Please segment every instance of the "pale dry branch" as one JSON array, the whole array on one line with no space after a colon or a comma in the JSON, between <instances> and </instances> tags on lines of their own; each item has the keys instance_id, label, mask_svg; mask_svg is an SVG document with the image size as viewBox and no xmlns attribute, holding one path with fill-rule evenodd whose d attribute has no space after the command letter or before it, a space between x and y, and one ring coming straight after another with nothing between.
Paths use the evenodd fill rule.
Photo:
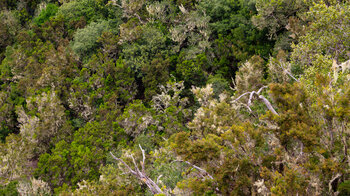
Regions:
<instances>
[{"instance_id":1,"label":"pale dry branch","mask_svg":"<svg viewBox=\"0 0 350 196\"><path fill-rule=\"evenodd\" d=\"M129 171L132 174L138 179L147 185L150 190L153 194L159 194L163 193L163 192L157 184L145 173L145 153L140 144L139 146L142 152L143 160L141 163L142 171L140 171L133 156L134 155L128 155L132 160L135 167L134 171L126 162L125 162L121 159L114 156L112 152L110 152L111 155L113 159L114 159L121 162ZM160 181L158 179L162 176L158 177L157 182Z\"/></svg>"},{"instance_id":2,"label":"pale dry branch","mask_svg":"<svg viewBox=\"0 0 350 196\"><path fill-rule=\"evenodd\" d=\"M110 152L111 155L113 159L114 159L121 162L129 171L131 173L135 175L136 175L136 172L129 167L123 160L114 156L112 152Z\"/></svg>"},{"instance_id":3,"label":"pale dry branch","mask_svg":"<svg viewBox=\"0 0 350 196\"><path fill-rule=\"evenodd\" d=\"M196 169L202 172L207 175L210 179L214 179L207 171L193 164L192 164L188 161L179 160L175 160L175 162L182 162L186 163Z\"/></svg>"},{"instance_id":4,"label":"pale dry branch","mask_svg":"<svg viewBox=\"0 0 350 196\"><path fill-rule=\"evenodd\" d=\"M250 107L252 103L253 97L256 96L257 96L259 100L261 100L272 113L276 115L279 115L273 107L271 103L262 95L260 95L263 89L267 88L267 86L262 86L257 92L255 91L248 92L244 93L234 100L233 101L233 102L237 102L240 99L246 95L249 95L249 97L247 105L245 105L248 109L251 113L252 111Z\"/></svg>"},{"instance_id":5,"label":"pale dry branch","mask_svg":"<svg viewBox=\"0 0 350 196\"><path fill-rule=\"evenodd\" d=\"M142 166L142 172L145 172L145 152L142 148L140 144L139 143L139 147L142 153L143 158L141 166Z\"/></svg>"},{"instance_id":6,"label":"pale dry branch","mask_svg":"<svg viewBox=\"0 0 350 196\"><path fill-rule=\"evenodd\" d=\"M296 78L286 69L280 64L279 65L283 71L284 72L288 75L293 79L298 82L300 81Z\"/></svg>"},{"instance_id":7,"label":"pale dry branch","mask_svg":"<svg viewBox=\"0 0 350 196\"><path fill-rule=\"evenodd\" d=\"M332 191L333 185L332 185L334 181L341 177L342 175L339 173L338 173L330 180L328 186L329 184L329 193L333 192Z\"/></svg>"}]
</instances>

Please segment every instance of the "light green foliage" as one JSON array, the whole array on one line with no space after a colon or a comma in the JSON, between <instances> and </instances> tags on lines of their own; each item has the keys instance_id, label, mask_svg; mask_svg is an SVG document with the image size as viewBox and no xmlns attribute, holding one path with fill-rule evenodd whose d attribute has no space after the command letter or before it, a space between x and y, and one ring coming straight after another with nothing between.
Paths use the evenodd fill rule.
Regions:
<instances>
[{"instance_id":1,"label":"light green foliage","mask_svg":"<svg viewBox=\"0 0 350 196\"><path fill-rule=\"evenodd\" d=\"M184 7L180 6L181 11L180 16L181 17L179 22L174 24L174 26L169 30L171 34L171 39L178 44L175 48L174 46L175 51L179 51L182 48L184 48L186 59L190 59L203 52L210 47L209 39L211 32L209 27L209 23L210 17L206 16L201 10L191 11L187 10Z\"/></svg>"},{"instance_id":2,"label":"light green foliage","mask_svg":"<svg viewBox=\"0 0 350 196\"><path fill-rule=\"evenodd\" d=\"M242 65L241 66L236 74L235 83L235 90L236 88L238 94L240 94L251 91L256 90L257 90L263 86L264 82L263 83L264 71L264 61L258 56L253 56L251 59Z\"/></svg>"},{"instance_id":3,"label":"light green foliage","mask_svg":"<svg viewBox=\"0 0 350 196\"><path fill-rule=\"evenodd\" d=\"M256 0L256 6L258 13L257 15L253 17L253 22L257 27L261 29L266 28L269 30L269 34L270 38L276 38L278 33L284 30L287 26L289 21L288 19L291 17L297 16L308 10L307 9L307 1L301 0Z\"/></svg>"},{"instance_id":4,"label":"light green foliage","mask_svg":"<svg viewBox=\"0 0 350 196\"><path fill-rule=\"evenodd\" d=\"M33 148L34 144L25 138L18 135L10 134L6 139L6 143L1 143L0 146L0 184L5 185L11 181L16 180L20 180L29 176L30 176L34 168L33 167L31 160L33 157Z\"/></svg>"},{"instance_id":5,"label":"light green foliage","mask_svg":"<svg viewBox=\"0 0 350 196\"><path fill-rule=\"evenodd\" d=\"M173 82L169 81L166 86L160 85L161 93L155 96L153 96L152 101L153 102L152 106L157 112L160 123L161 130L169 136L177 132L183 131L187 129L185 124L187 120L191 114L191 110L187 109L188 103L188 98L182 98L180 95L184 89L184 82Z\"/></svg>"},{"instance_id":6,"label":"light green foliage","mask_svg":"<svg viewBox=\"0 0 350 196\"><path fill-rule=\"evenodd\" d=\"M81 57L90 56L88 55L92 54L98 45L97 39L98 41L98 39L101 35L103 31L108 31L109 27L109 22L107 21L101 21L97 22L93 22L91 23L83 29L78 29L74 35L74 40L72 43L72 47L73 51Z\"/></svg>"},{"instance_id":7,"label":"light green foliage","mask_svg":"<svg viewBox=\"0 0 350 196\"><path fill-rule=\"evenodd\" d=\"M95 21L99 19L103 19L104 17L107 13L105 8L102 4L102 1L88 0L72 0L72 1L65 3L61 6L60 7L57 13L57 15L63 15L66 21L70 21L78 19L81 17L85 17L88 22L93 21Z\"/></svg>"},{"instance_id":8,"label":"light green foliage","mask_svg":"<svg viewBox=\"0 0 350 196\"><path fill-rule=\"evenodd\" d=\"M66 121L65 109L57 96L56 92L51 91L47 93L44 92L40 95L31 97L26 100L28 113L24 108L20 107L17 108L18 121L21 123L20 127L20 131L21 135L38 146L38 149L36 149L39 153L46 152L50 146L52 141L55 137L63 137L66 133L62 133L61 129L64 125Z\"/></svg>"},{"instance_id":9,"label":"light green foliage","mask_svg":"<svg viewBox=\"0 0 350 196\"><path fill-rule=\"evenodd\" d=\"M214 98L213 89L210 84L203 88L193 88L192 91L195 95L197 100L201 106L197 111L194 116L193 120L187 126L194 131L193 134L199 137L204 137L208 134L220 134L226 131L230 127L231 123L236 120L237 116L232 108L228 102L228 95L224 94L219 95L219 100Z\"/></svg>"},{"instance_id":10,"label":"light green foliage","mask_svg":"<svg viewBox=\"0 0 350 196\"><path fill-rule=\"evenodd\" d=\"M292 54L292 57L295 63L304 66L310 66L317 57L319 55L323 55L332 59L334 59L338 62L342 62L350 58L349 50L350 42L350 36L348 32L350 31L350 5L346 3L342 5L336 4L337 5L328 6L323 3L318 3L311 7L309 12L307 12L307 16L311 23L306 30L305 35L300 37L299 43L293 46L294 50Z\"/></svg>"},{"instance_id":11,"label":"light green foliage","mask_svg":"<svg viewBox=\"0 0 350 196\"><path fill-rule=\"evenodd\" d=\"M144 104L141 101L137 100L132 103L125 108L124 112L117 120L122 128L124 128L125 132L129 135L133 137L135 137L141 134L151 130L157 129L159 122L158 120L154 118L156 112L152 109L146 108Z\"/></svg>"},{"instance_id":12,"label":"light green foliage","mask_svg":"<svg viewBox=\"0 0 350 196\"><path fill-rule=\"evenodd\" d=\"M33 195L48 196L52 194L49 185L45 182L44 181L33 178L31 178L30 181L21 181L17 186L17 188L19 195Z\"/></svg>"},{"instance_id":13,"label":"light green foliage","mask_svg":"<svg viewBox=\"0 0 350 196\"><path fill-rule=\"evenodd\" d=\"M271 82L280 83L293 81L298 80L296 75L294 71L293 73L293 68L291 63L286 61L286 53L283 50L279 51L276 58L270 58L267 65L269 78L268 78Z\"/></svg>"}]
</instances>

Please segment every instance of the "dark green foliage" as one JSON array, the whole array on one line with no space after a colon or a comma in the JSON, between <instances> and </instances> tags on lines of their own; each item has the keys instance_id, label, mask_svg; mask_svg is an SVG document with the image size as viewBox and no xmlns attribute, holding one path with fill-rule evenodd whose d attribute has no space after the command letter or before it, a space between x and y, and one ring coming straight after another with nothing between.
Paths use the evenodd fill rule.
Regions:
<instances>
[{"instance_id":1,"label":"dark green foliage","mask_svg":"<svg viewBox=\"0 0 350 196\"><path fill-rule=\"evenodd\" d=\"M350 194L350 181L348 180L347 180L343 182L339 185L338 189L339 193L339 196L345 196Z\"/></svg>"},{"instance_id":2,"label":"dark green foliage","mask_svg":"<svg viewBox=\"0 0 350 196\"><path fill-rule=\"evenodd\" d=\"M114 129L108 126L104 123L92 122L93 123L88 123L82 128L75 132L73 138L73 140L70 144L63 140L57 143L55 147L50 154L44 154L40 156L38 167L35 173L47 182L49 182L52 187L56 188L66 184L75 188L77 183L83 180L97 180L100 174L99 169L100 165L105 163L107 152L116 145L113 140L116 133Z\"/></svg>"},{"instance_id":3,"label":"dark green foliage","mask_svg":"<svg viewBox=\"0 0 350 196\"><path fill-rule=\"evenodd\" d=\"M189 60L184 60L177 64L176 67L176 71L177 77L181 80L183 80L186 88L188 88L195 84L199 85L200 86L204 85L207 79L207 74L209 74L205 71L209 68L209 63L205 55L201 54L202 55L198 55L196 58Z\"/></svg>"}]
</instances>

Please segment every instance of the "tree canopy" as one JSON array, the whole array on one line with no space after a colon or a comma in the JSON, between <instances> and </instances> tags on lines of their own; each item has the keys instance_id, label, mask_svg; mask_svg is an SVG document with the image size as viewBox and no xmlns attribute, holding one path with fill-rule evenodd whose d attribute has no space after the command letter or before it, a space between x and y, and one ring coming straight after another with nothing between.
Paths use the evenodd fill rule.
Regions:
<instances>
[{"instance_id":1,"label":"tree canopy","mask_svg":"<svg viewBox=\"0 0 350 196\"><path fill-rule=\"evenodd\" d=\"M214 195L350 195L350 2L340 0L106 0L0 0L0 195Z\"/></svg>"}]
</instances>

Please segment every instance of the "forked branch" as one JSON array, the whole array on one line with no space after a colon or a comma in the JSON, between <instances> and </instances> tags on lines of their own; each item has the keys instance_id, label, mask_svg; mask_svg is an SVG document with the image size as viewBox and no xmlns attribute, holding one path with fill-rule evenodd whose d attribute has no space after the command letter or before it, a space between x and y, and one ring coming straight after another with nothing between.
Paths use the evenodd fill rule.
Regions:
<instances>
[{"instance_id":1,"label":"forked branch","mask_svg":"<svg viewBox=\"0 0 350 196\"><path fill-rule=\"evenodd\" d=\"M244 93L234 100L233 102L237 102L240 99L246 95L249 95L249 98L246 106L250 112L252 111L250 107L252 103L252 101L254 97L255 96L265 104L266 106L273 114L278 115L279 115L273 107L269 100L267 99L262 95L260 95L263 89L267 88L267 86L262 86L257 92L255 91L248 92Z\"/></svg>"},{"instance_id":2,"label":"forked branch","mask_svg":"<svg viewBox=\"0 0 350 196\"><path fill-rule=\"evenodd\" d=\"M111 155L113 159L114 159L121 162L131 174L132 174L138 179L147 185L150 190L153 194L158 194L163 193L163 192L157 184L145 173L145 152L142 148L140 144L139 146L141 150L143 159L142 158L141 167L141 171L140 171L134 158L132 154L128 155L132 160L134 165L134 169L131 168L126 162L121 159L114 156L112 152L110 152Z\"/></svg>"}]
</instances>

